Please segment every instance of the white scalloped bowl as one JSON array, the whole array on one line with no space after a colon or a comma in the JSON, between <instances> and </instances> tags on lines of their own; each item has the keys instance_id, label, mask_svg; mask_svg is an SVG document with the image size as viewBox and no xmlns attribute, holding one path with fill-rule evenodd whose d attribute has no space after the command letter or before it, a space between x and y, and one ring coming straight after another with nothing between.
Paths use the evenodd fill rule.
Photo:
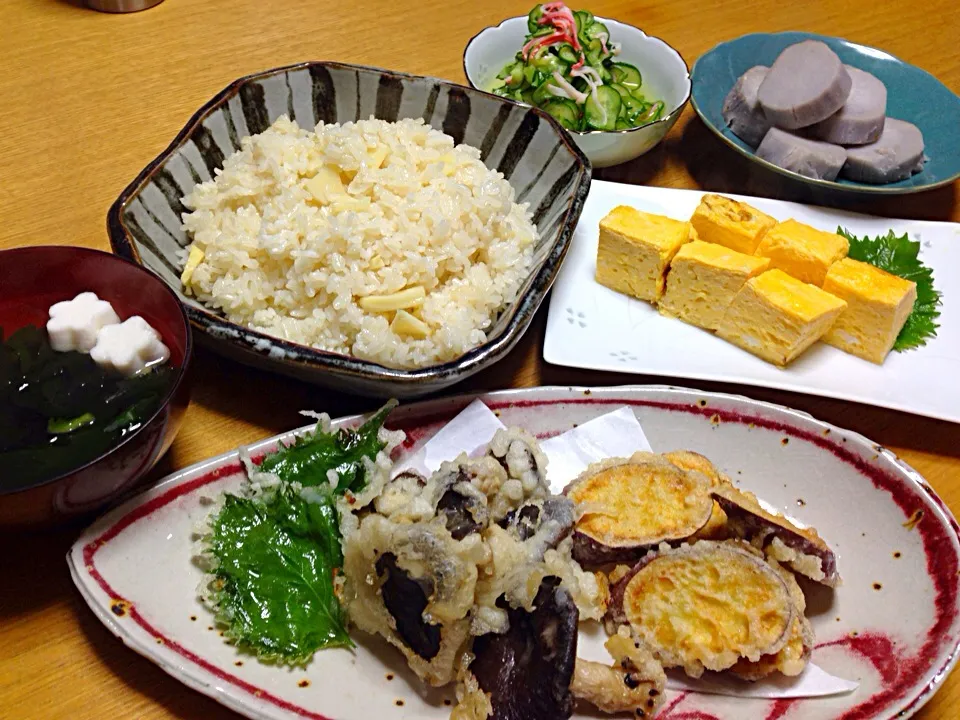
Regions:
<instances>
[{"instance_id":1,"label":"white scalloped bowl","mask_svg":"<svg viewBox=\"0 0 960 720\"><path fill-rule=\"evenodd\" d=\"M568 131L596 168L620 164L645 154L659 143L676 122L690 98L691 84L688 67L681 54L664 41L648 35L638 28L615 20L597 17L610 30L611 40L622 44L620 59L636 66L642 74L644 87L649 89L649 97L664 100L666 112L661 119L640 127L617 131ZM485 28L469 41L463 55L464 72L470 85L479 90L488 89L498 73L513 58L524 43L527 32L527 16L508 18L498 25Z\"/></svg>"}]
</instances>

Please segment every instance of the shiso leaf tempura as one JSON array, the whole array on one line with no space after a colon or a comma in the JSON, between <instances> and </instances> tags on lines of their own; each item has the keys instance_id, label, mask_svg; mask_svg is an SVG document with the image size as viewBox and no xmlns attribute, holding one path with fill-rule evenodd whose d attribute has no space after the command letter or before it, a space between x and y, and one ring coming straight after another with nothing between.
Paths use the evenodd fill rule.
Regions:
<instances>
[{"instance_id":1,"label":"shiso leaf tempura","mask_svg":"<svg viewBox=\"0 0 960 720\"><path fill-rule=\"evenodd\" d=\"M351 647L346 612L338 598L338 575L343 561L340 540L338 501L362 491L377 469L378 455L387 448L389 434L382 426L397 402L392 400L358 429L330 432L327 419L322 416L315 430L266 456L258 466L248 463L248 480L239 494L225 493L201 534L199 563L207 572L199 593L212 610L227 639L264 661L293 666L306 664L317 650L328 647Z\"/></svg>"},{"instance_id":2,"label":"shiso leaf tempura","mask_svg":"<svg viewBox=\"0 0 960 720\"><path fill-rule=\"evenodd\" d=\"M634 128L660 119L664 110L663 100L649 101L642 91L642 75L634 65L615 61L621 50L621 43L611 40L609 29L586 10L573 11L561 1L535 5L528 15L528 34L515 59L500 72L492 89L496 94L539 107L554 117L567 129L581 131L597 130L610 131Z\"/></svg>"}]
</instances>

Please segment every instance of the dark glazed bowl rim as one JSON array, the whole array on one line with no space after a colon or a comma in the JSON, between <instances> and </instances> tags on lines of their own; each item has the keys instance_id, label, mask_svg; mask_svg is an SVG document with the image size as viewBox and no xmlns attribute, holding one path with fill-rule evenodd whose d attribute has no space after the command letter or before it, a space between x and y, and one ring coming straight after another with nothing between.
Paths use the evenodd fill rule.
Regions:
<instances>
[{"instance_id":1,"label":"dark glazed bowl rim","mask_svg":"<svg viewBox=\"0 0 960 720\"><path fill-rule=\"evenodd\" d=\"M200 332L222 342L234 344L247 353L310 371L327 368L337 375L372 381L392 382L404 387L466 375L498 360L510 351L526 330L555 279L568 250L576 224L568 219L561 224L556 241L527 290L516 298L511 306L512 316L501 334L450 361L413 370L391 368L378 363L314 348L263 333L232 322L205 308L199 309L181 302L187 316ZM128 202L137 195L165 161L209 115L236 95L245 84L280 74L317 67L376 73L412 81L425 81L488 97L502 104L511 105L535 114L555 131L558 142L564 145L579 165L579 174L564 216L579 219L590 185L592 169L589 159L554 118L541 110L480 90L445 80L368 66L328 61L304 61L243 76L230 83L196 111L170 144L146 166L123 191L107 212L107 228L114 253L137 264L144 265L123 221L123 211ZM282 357L272 356L274 347L282 352ZM230 335L229 339L223 338L224 331Z\"/></svg>"},{"instance_id":2,"label":"dark glazed bowl rim","mask_svg":"<svg viewBox=\"0 0 960 720\"><path fill-rule=\"evenodd\" d=\"M138 437L169 405L180 389L189 369L193 353L193 339L191 325L183 306L176 294L165 281L147 268L137 263L110 253L85 247L73 246L39 245L0 250L0 261L21 254L40 252L48 253L72 253L110 258L104 262L118 261L134 267L136 271L149 276L149 281L159 283L165 292L175 300L185 332L184 357L174 381L155 411L143 422L139 428L104 452L85 463L48 479L42 480L14 490L6 490L0 484L0 499L31 491L44 486L54 484L70 478L78 473L99 463Z\"/></svg>"}]
</instances>

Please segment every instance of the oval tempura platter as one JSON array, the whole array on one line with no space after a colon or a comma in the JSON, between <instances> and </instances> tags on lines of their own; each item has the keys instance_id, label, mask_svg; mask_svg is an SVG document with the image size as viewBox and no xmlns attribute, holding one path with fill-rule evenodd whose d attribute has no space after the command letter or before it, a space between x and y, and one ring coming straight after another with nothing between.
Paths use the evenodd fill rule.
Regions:
<instances>
[{"instance_id":1,"label":"oval tempura platter","mask_svg":"<svg viewBox=\"0 0 960 720\"><path fill-rule=\"evenodd\" d=\"M958 660L960 530L948 509L919 474L887 450L854 433L822 423L801 412L740 397L658 386L599 388L538 388L497 392L481 396L507 426L520 426L544 439L623 406L632 407L656 453L685 448L706 455L738 484L801 522L815 526L836 551L843 584L833 591L806 585L809 614L818 638L812 661L828 672L860 684L854 692L830 697L774 700L670 691L660 720L866 720L911 717L930 697ZM306 669L292 670L261 664L224 641L196 594L202 572L192 564L193 532L221 491L239 488L243 475L237 451L177 472L94 523L73 546L67 558L75 582L87 603L114 635L181 681L250 718L333 720L447 718L455 701L452 687L425 692L396 651L355 631L356 650L320 650ZM473 398L461 397L400 406L388 424L408 432L400 456L414 452ZM247 447L254 459L296 434L288 433ZM336 421L333 426L356 425L357 417ZM580 707L575 718L599 717Z\"/></svg>"}]
</instances>

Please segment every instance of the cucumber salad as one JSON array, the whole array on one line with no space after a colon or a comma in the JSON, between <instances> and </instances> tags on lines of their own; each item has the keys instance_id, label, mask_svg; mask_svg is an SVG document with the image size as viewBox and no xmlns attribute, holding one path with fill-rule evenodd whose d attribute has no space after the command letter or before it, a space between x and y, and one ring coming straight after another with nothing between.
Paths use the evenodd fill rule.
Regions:
<instances>
[{"instance_id":1,"label":"cucumber salad","mask_svg":"<svg viewBox=\"0 0 960 720\"><path fill-rule=\"evenodd\" d=\"M612 41L607 27L586 10L573 11L562 2L552 2L535 6L528 15L528 35L516 58L499 73L491 90L496 94L539 107L554 117L567 129L579 131L599 130L608 131L634 128L660 119L664 110L663 100L649 101L642 92L641 72L633 65L616 61L621 49L620 44Z\"/></svg>"}]
</instances>

